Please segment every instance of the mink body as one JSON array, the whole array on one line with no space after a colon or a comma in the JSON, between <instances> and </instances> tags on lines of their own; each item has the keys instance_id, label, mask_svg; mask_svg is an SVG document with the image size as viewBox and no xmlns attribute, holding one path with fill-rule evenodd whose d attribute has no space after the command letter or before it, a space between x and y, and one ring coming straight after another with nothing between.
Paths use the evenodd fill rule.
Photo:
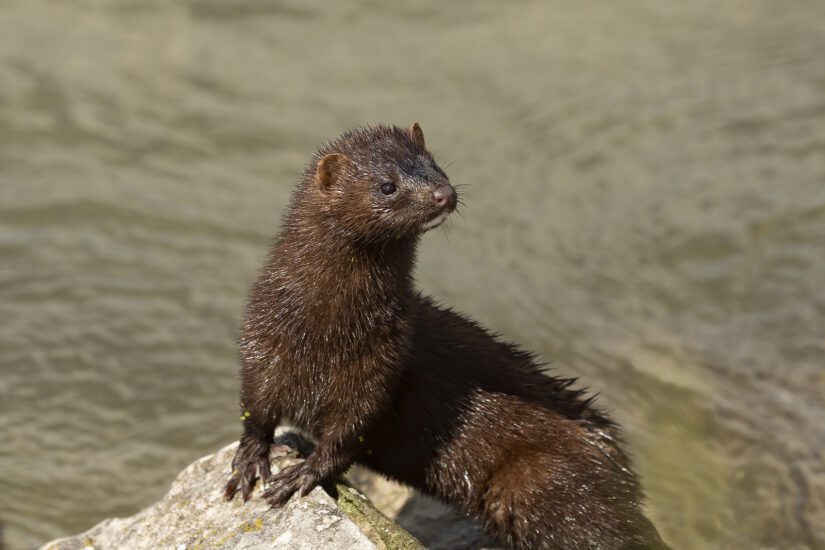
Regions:
<instances>
[{"instance_id":1,"label":"mink body","mask_svg":"<svg viewBox=\"0 0 825 550\"><path fill-rule=\"evenodd\" d=\"M241 336L241 400L245 429L225 492L229 499L238 491L248 500L258 476L268 481L263 497L278 507L296 493L305 494L320 482L342 474L355 462L444 501L479 520L493 537L512 548L666 548L652 524L642 514L642 491L621 444L617 427L570 380L548 375L532 355L496 337L472 321L416 292L411 278L419 235L442 222L456 206L457 194L428 151L418 124L407 129L382 126L349 131L321 148L311 160L296 189L266 265L250 293ZM288 421L313 437L317 445L304 462L271 476L267 454L276 425Z\"/></svg>"}]
</instances>

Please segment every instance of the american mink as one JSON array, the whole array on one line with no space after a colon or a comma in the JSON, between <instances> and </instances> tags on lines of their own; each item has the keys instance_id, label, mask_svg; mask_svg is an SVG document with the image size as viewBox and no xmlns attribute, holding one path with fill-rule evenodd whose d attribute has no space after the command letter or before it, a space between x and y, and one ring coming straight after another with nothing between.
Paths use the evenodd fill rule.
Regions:
<instances>
[{"instance_id":1,"label":"american mink","mask_svg":"<svg viewBox=\"0 0 825 550\"><path fill-rule=\"evenodd\" d=\"M666 548L655 529L642 513L640 485L620 442L618 429L571 380L548 375L534 356L488 332L473 321L417 293L411 276L420 235L443 222L457 206L457 193L428 150L418 123L407 129L381 126L351 130L321 147L312 158L298 184L263 272L252 286L240 337L243 433L224 495L230 500L239 489L245 501L250 497L257 477L266 481L264 496L274 507L345 471L355 462L442 500L478 519L493 537L512 548ZM275 426L287 420L313 437L318 444L305 461L271 476L267 457Z\"/></svg>"}]
</instances>

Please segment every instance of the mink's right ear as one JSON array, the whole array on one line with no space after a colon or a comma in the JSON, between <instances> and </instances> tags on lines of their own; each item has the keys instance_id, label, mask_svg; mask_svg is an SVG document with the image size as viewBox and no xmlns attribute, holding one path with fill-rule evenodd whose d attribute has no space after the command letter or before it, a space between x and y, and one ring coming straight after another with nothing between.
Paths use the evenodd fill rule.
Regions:
<instances>
[{"instance_id":1,"label":"mink's right ear","mask_svg":"<svg viewBox=\"0 0 825 550\"><path fill-rule=\"evenodd\" d=\"M316 170L316 180L322 191L329 191L341 177L343 173L351 163L350 159L344 155L339 153L332 153L325 156L318 162Z\"/></svg>"},{"instance_id":2,"label":"mink's right ear","mask_svg":"<svg viewBox=\"0 0 825 550\"><path fill-rule=\"evenodd\" d=\"M426 149L426 146L424 137L423 132L418 122L414 122L407 130L409 134L413 141L417 143L422 149Z\"/></svg>"}]
</instances>

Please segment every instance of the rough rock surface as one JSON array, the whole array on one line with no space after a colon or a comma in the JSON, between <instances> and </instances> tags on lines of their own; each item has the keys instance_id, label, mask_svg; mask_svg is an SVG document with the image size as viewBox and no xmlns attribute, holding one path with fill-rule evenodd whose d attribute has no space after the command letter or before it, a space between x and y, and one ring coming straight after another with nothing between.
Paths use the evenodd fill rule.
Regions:
<instances>
[{"instance_id":1,"label":"rough rock surface","mask_svg":"<svg viewBox=\"0 0 825 550\"><path fill-rule=\"evenodd\" d=\"M179 474L168 493L157 503L129 518L107 519L82 534L48 543L42 548L50 550L162 549L183 550L206 549L337 549L372 550L378 548L413 550L422 548L418 541L382 514L358 491L342 483L337 483L331 490L335 499L319 487L303 498L294 497L283 509L271 509L266 502L259 499L259 487L250 501L245 504L237 497L231 502L225 502L221 495L238 444L234 443L191 464ZM294 453L273 460L273 472L297 460ZM294 437L280 440L296 449Z\"/></svg>"}]
</instances>

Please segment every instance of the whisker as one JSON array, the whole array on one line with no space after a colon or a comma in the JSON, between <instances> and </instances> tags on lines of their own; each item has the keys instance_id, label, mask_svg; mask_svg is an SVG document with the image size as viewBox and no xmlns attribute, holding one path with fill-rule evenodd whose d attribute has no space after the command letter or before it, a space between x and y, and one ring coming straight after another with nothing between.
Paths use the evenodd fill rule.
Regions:
<instances>
[{"instance_id":1,"label":"whisker","mask_svg":"<svg viewBox=\"0 0 825 550\"><path fill-rule=\"evenodd\" d=\"M448 220L441 224L441 228L444 235L450 246L452 244L450 240L449 234L447 230Z\"/></svg>"}]
</instances>

